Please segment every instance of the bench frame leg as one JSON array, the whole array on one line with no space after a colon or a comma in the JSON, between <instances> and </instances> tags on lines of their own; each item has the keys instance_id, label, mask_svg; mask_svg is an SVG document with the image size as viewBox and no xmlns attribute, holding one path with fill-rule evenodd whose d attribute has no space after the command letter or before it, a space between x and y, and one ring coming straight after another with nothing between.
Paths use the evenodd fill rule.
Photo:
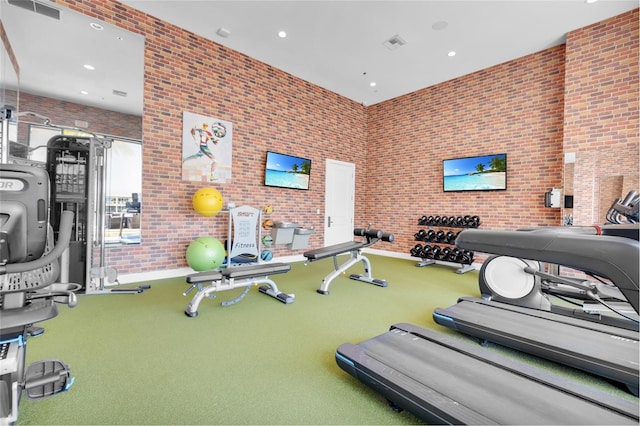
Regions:
<instances>
[{"instance_id":1,"label":"bench frame leg","mask_svg":"<svg viewBox=\"0 0 640 426\"><path fill-rule=\"evenodd\" d=\"M216 297L214 293L242 287L245 287L244 292L235 298L230 300L221 302L221 306L229 306L238 303L246 296L253 285L264 284L267 285L259 287L259 291L272 297L283 303L288 304L293 303L295 299L295 294L287 294L280 292L275 282L266 276L260 276L241 279L228 278L212 281L210 285L203 287L201 283L197 283L198 290L185 310L185 316L194 317L198 315L197 311L200 303L205 297L212 298Z\"/></svg>"},{"instance_id":2,"label":"bench frame leg","mask_svg":"<svg viewBox=\"0 0 640 426\"><path fill-rule=\"evenodd\" d=\"M352 250L350 253L350 258L345 261L342 265L338 266L337 255L333 256L334 266L335 270L330 273L324 278L320 287L317 291L320 294L326 295L329 294L329 287L332 281L343 273L348 269L359 262L363 262L365 275L353 274L349 275L351 279L365 282L382 287L387 287L387 281L383 280L374 279L371 274L371 265L369 260L365 256L361 254L361 250Z\"/></svg>"}]
</instances>

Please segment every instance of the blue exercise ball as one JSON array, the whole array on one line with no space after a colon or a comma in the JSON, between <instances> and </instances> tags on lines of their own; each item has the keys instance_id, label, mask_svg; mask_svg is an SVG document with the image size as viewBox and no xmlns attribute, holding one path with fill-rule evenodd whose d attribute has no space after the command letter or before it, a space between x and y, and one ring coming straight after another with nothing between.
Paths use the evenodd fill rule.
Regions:
<instances>
[{"instance_id":1,"label":"blue exercise ball","mask_svg":"<svg viewBox=\"0 0 640 426\"><path fill-rule=\"evenodd\" d=\"M273 256L272 252L269 250L263 250L261 253L261 259L265 261L269 261L272 260Z\"/></svg>"}]
</instances>

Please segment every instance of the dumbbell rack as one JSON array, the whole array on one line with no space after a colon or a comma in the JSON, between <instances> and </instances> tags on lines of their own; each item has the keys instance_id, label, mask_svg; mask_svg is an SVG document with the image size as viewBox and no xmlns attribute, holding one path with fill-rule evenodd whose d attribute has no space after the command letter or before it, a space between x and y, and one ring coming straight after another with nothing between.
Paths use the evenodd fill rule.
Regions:
<instances>
[{"instance_id":1,"label":"dumbbell rack","mask_svg":"<svg viewBox=\"0 0 640 426\"><path fill-rule=\"evenodd\" d=\"M417 244L410 250L412 256L422 258L415 266L421 267L436 264L443 264L447 265L456 264L462 265L456 268L456 273L461 274L468 272L475 269L472 265L474 254L472 251L462 250L455 247L455 240L460 230L455 233L454 229L458 228L477 228L481 225L479 216L465 215L467 216L422 216L418 221L418 226L428 226L427 230L421 228L414 236L416 241L427 242L424 246ZM444 248L437 244L445 244Z\"/></svg>"}]
</instances>

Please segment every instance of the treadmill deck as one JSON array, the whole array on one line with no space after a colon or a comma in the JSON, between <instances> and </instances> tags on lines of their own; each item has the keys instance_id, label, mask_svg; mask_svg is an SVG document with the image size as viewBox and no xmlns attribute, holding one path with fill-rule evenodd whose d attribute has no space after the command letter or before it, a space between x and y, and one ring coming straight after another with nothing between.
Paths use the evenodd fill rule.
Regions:
<instances>
[{"instance_id":1,"label":"treadmill deck","mask_svg":"<svg viewBox=\"0 0 640 426\"><path fill-rule=\"evenodd\" d=\"M638 405L579 384L562 380L545 371L501 356L482 347L408 324L396 324L389 332L355 345L347 343L340 346L336 353L336 361L340 367L380 393L396 405L403 408L429 423L478 424L638 424Z\"/></svg>"}]
</instances>

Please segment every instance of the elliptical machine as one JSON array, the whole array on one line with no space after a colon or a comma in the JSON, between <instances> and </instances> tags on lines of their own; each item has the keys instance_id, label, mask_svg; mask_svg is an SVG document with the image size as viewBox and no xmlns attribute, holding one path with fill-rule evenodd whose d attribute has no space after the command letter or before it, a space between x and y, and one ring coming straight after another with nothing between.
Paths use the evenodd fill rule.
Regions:
<instances>
[{"instance_id":1,"label":"elliptical machine","mask_svg":"<svg viewBox=\"0 0 640 426\"><path fill-rule=\"evenodd\" d=\"M483 298L500 302L567 315L637 331L639 328L638 315L621 290L616 286L604 281L596 275L588 274L584 277L572 277L560 275L559 265L503 255L492 255L483 262L479 275L479 287ZM640 224L608 225L600 227L549 227L521 231L532 233L566 233L590 235L619 236L638 241L640 230ZM580 307L578 309L554 305L549 296L557 297L572 305ZM605 312L614 312L616 316L601 315Z\"/></svg>"},{"instance_id":2,"label":"elliptical machine","mask_svg":"<svg viewBox=\"0 0 640 426\"><path fill-rule=\"evenodd\" d=\"M76 284L55 284L60 272L58 260L67 247L72 231L74 213L66 211L62 214L57 242L53 243L53 231L49 224L49 178L46 170L35 167L10 164L0 164L0 396L0 424L12 424L17 421L19 403L24 390L29 399L42 399L68 390L73 382L68 366L58 359L48 359L32 363L25 371L26 343L28 338L42 334L45 330L33 325L57 316L57 302L73 307L77 304L75 292L81 287Z\"/></svg>"}]
</instances>

